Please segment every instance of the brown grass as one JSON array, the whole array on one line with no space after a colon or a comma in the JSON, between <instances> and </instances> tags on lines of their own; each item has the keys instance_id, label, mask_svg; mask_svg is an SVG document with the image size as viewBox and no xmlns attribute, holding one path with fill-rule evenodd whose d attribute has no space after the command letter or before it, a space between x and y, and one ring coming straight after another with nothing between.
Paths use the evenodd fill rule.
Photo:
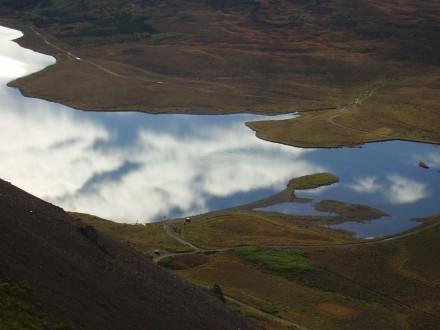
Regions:
<instances>
[{"instance_id":1,"label":"brown grass","mask_svg":"<svg viewBox=\"0 0 440 330\"><path fill-rule=\"evenodd\" d=\"M340 233L322 228L308 228L294 222L301 219L298 217L292 217L274 214L263 214L256 212L227 212L202 221L197 221L188 226L179 223L173 224L174 230L183 238L199 246L210 248L217 247L226 247L240 245L272 245L283 246L307 244L320 244L337 243L355 241L356 239L346 234ZM304 216L304 219L310 220L310 218Z\"/></svg>"},{"instance_id":2,"label":"brown grass","mask_svg":"<svg viewBox=\"0 0 440 330\"><path fill-rule=\"evenodd\" d=\"M343 114L338 110L302 113L300 118L280 121L253 122L246 124L257 132L257 136L265 140L303 147L332 147L361 144L361 143L396 139L405 139L440 144L439 119L439 107L440 101L439 94L435 92L440 87L437 74L424 74L408 73L415 75L411 77L404 76L394 81L385 81L384 86L367 95L361 91L352 99L362 101L347 106L347 110ZM328 118L334 118L334 122L343 126L334 125Z\"/></svg>"},{"instance_id":3,"label":"brown grass","mask_svg":"<svg viewBox=\"0 0 440 330\"><path fill-rule=\"evenodd\" d=\"M200 266L201 265L208 261L208 256L202 253L196 253L196 254L174 255L172 261L168 268L174 270L181 270L188 269Z\"/></svg>"},{"instance_id":4,"label":"brown grass","mask_svg":"<svg viewBox=\"0 0 440 330\"><path fill-rule=\"evenodd\" d=\"M323 313L328 315L337 319L348 320L354 319L358 317L359 315L359 311L354 309L351 307L340 303L330 302L324 302L316 305L316 308Z\"/></svg>"},{"instance_id":5,"label":"brown grass","mask_svg":"<svg viewBox=\"0 0 440 330\"><path fill-rule=\"evenodd\" d=\"M439 123L439 113L440 95L434 91L440 89L440 84L437 77L433 75L425 75L427 76L412 77L389 83L370 97L367 101L357 107L347 116L342 116L338 122L345 125L358 129L362 129L381 134L386 134L390 136L407 138L415 140L430 141L440 141Z\"/></svg>"},{"instance_id":6,"label":"brown grass","mask_svg":"<svg viewBox=\"0 0 440 330\"><path fill-rule=\"evenodd\" d=\"M152 255L154 250L164 244L177 245L181 245L166 234L161 224L148 224L147 226L141 225L125 224L117 223L94 216L81 213L71 213L72 217L76 218L100 231L117 238L122 242L131 245L146 255Z\"/></svg>"},{"instance_id":7,"label":"brown grass","mask_svg":"<svg viewBox=\"0 0 440 330\"><path fill-rule=\"evenodd\" d=\"M359 144L371 140L371 136L365 133L355 134L351 131L334 125L327 121L327 118L340 113L336 110L330 110L324 112L302 113L299 118L279 121L263 121L247 123L247 126L256 131L256 135L261 139L300 147L334 147Z\"/></svg>"},{"instance_id":8,"label":"brown grass","mask_svg":"<svg viewBox=\"0 0 440 330\"><path fill-rule=\"evenodd\" d=\"M382 217L387 216L387 214L379 210L364 205L358 204L347 204L342 202L331 200L323 200L315 204L316 211L325 212L332 212L336 213L340 216L335 218L337 219L342 218L345 222L347 219L360 221L377 219Z\"/></svg>"},{"instance_id":9,"label":"brown grass","mask_svg":"<svg viewBox=\"0 0 440 330\"><path fill-rule=\"evenodd\" d=\"M314 329L336 329L345 328L368 329L373 328L378 324L388 329L397 329L401 327L400 317L389 312L386 307L376 305L363 299L354 298L347 295L321 289L299 283L272 273L264 272L249 265L244 264L225 253L211 256L211 261L194 269L178 272L184 277L197 284L208 287L216 283L220 284L224 293L259 308L269 304L278 310L280 316ZM323 314L314 307L324 301L333 301L358 311L358 317L350 320L342 320Z\"/></svg>"}]
</instances>

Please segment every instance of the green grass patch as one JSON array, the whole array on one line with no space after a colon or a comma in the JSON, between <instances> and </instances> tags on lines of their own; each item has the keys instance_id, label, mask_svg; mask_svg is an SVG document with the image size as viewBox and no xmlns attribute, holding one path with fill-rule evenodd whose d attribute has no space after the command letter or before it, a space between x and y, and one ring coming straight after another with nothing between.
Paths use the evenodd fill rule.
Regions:
<instances>
[{"instance_id":1,"label":"green grass patch","mask_svg":"<svg viewBox=\"0 0 440 330\"><path fill-rule=\"evenodd\" d=\"M0 292L13 295L16 296L21 296L29 292L31 289L29 282L25 280L23 280L18 283L18 285L11 285L10 283L4 282L0 283Z\"/></svg>"},{"instance_id":2,"label":"green grass patch","mask_svg":"<svg viewBox=\"0 0 440 330\"><path fill-rule=\"evenodd\" d=\"M0 282L0 329L44 329L48 328L46 323L38 316L32 305L24 301L24 298L30 290L30 284L26 281L21 281L19 284L15 285L5 282Z\"/></svg>"},{"instance_id":3,"label":"green grass patch","mask_svg":"<svg viewBox=\"0 0 440 330\"><path fill-rule=\"evenodd\" d=\"M291 180L288 185L291 189L300 190L312 189L328 185L339 182L339 178L333 174L327 173L317 173L315 174L307 175L296 178Z\"/></svg>"},{"instance_id":4,"label":"green grass patch","mask_svg":"<svg viewBox=\"0 0 440 330\"><path fill-rule=\"evenodd\" d=\"M180 41L184 39L183 35L171 32L166 32L162 33L159 33L153 34L148 38L148 42L152 44L157 44L163 41L168 40L173 40Z\"/></svg>"},{"instance_id":5,"label":"green grass patch","mask_svg":"<svg viewBox=\"0 0 440 330\"><path fill-rule=\"evenodd\" d=\"M227 300L227 305L228 305L234 308L241 308L242 306L241 304L235 301L231 300Z\"/></svg>"},{"instance_id":6,"label":"green grass patch","mask_svg":"<svg viewBox=\"0 0 440 330\"><path fill-rule=\"evenodd\" d=\"M276 250L258 247L256 246L245 246L243 247L238 247L234 249L235 253L249 262L256 263L269 270L277 272L282 271L309 272L315 270L315 267L311 260L307 258L307 252L298 249L292 250Z\"/></svg>"},{"instance_id":7,"label":"green grass patch","mask_svg":"<svg viewBox=\"0 0 440 330\"><path fill-rule=\"evenodd\" d=\"M201 265L208 261L209 259L205 254L201 253L192 253L190 254L182 254L174 255L173 257L173 261L170 267L173 270L181 270L188 269L200 266Z\"/></svg>"},{"instance_id":8,"label":"green grass patch","mask_svg":"<svg viewBox=\"0 0 440 330\"><path fill-rule=\"evenodd\" d=\"M247 318L248 317L255 319L259 321L269 321L269 319L265 316L257 313L251 312L247 312L244 314Z\"/></svg>"},{"instance_id":9,"label":"green grass patch","mask_svg":"<svg viewBox=\"0 0 440 330\"><path fill-rule=\"evenodd\" d=\"M165 268L168 268L170 266L174 259L172 256L167 256L159 260L157 264Z\"/></svg>"},{"instance_id":10,"label":"green grass patch","mask_svg":"<svg viewBox=\"0 0 440 330\"><path fill-rule=\"evenodd\" d=\"M278 311L275 307L271 306L263 306L259 308L262 312L269 314L272 314L273 315L278 313Z\"/></svg>"},{"instance_id":11,"label":"green grass patch","mask_svg":"<svg viewBox=\"0 0 440 330\"><path fill-rule=\"evenodd\" d=\"M183 245L176 245L166 244L162 244L160 247L165 250L172 253L185 253L192 252L195 250L189 246Z\"/></svg>"}]
</instances>

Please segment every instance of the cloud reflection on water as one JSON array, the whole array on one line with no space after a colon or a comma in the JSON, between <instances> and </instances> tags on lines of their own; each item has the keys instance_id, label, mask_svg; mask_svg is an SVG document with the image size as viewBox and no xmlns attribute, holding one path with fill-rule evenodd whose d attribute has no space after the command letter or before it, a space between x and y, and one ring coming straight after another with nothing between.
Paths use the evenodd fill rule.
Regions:
<instances>
[{"instance_id":1,"label":"cloud reflection on water","mask_svg":"<svg viewBox=\"0 0 440 330\"><path fill-rule=\"evenodd\" d=\"M355 179L353 183L348 185L347 186L355 191L359 193L372 193L377 191L381 189L381 185L377 182L377 177L375 176L368 176L370 177L365 177L357 179Z\"/></svg>"},{"instance_id":2,"label":"cloud reflection on water","mask_svg":"<svg viewBox=\"0 0 440 330\"><path fill-rule=\"evenodd\" d=\"M223 131L206 127L198 132L197 136L184 138L173 132L157 134L146 130L140 130L135 140L129 147L108 147L100 157L120 160L136 164L136 168L115 178L109 178L95 184L93 188L80 194L73 192L59 200L71 208L93 212L114 219L127 219L131 221L143 219L158 219L162 216L170 216L170 210L180 210L179 214L190 214L208 211L207 205L210 199L234 195L243 192L247 192L263 188L282 189L276 180L288 181L291 177L320 170L321 166L299 159L302 154L311 151L299 150L291 150L287 147L261 142L246 131L246 127L242 123L228 127ZM240 204L238 200L235 205Z\"/></svg>"},{"instance_id":3,"label":"cloud reflection on water","mask_svg":"<svg viewBox=\"0 0 440 330\"><path fill-rule=\"evenodd\" d=\"M355 179L353 183L345 185L350 189L358 193L369 194L375 194L380 193L389 202L393 204L410 204L425 198L429 197L429 192L427 188L427 184L419 182L413 179L403 177L402 175L396 174L388 174L385 180L381 183L378 182L378 178L375 176L364 177L359 179Z\"/></svg>"},{"instance_id":4,"label":"cloud reflection on water","mask_svg":"<svg viewBox=\"0 0 440 330\"><path fill-rule=\"evenodd\" d=\"M429 194L427 189L427 185L408 178L402 176L397 174L391 174L387 176L387 180L389 181L390 185L387 190L384 191L385 195L390 202L396 204L404 204L413 203L422 199L427 198Z\"/></svg>"},{"instance_id":5,"label":"cloud reflection on water","mask_svg":"<svg viewBox=\"0 0 440 330\"><path fill-rule=\"evenodd\" d=\"M127 222L157 220L164 216L191 214L208 211L209 201L214 198L228 197L261 189L281 190L289 179L293 177L324 170L323 166L301 159L303 155L314 151L287 147L258 140L244 124L250 116L236 116L219 126L219 120L213 117L202 124L194 117L188 121L177 118L164 121L162 117L139 114L126 115L82 113L60 105L40 100L22 97L16 90L5 88L0 90L2 100L0 130L0 140L9 142L0 145L0 154L3 160L0 164L1 176L28 191L69 210L92 213L115 220ZM118 130L119 125L133 128L131 139L125 136L125 130ZM110 124L99 121L96 116L111 117ZM241 202L237 199L231 206ZM123 139L130 139L122 144Z\"/></svg>"},{"instance_id":6,"label":"cloud reflection on water","mask_svg":"<svg viewBox=\"0 0 440 330\"><path fill-rule=\"evenodd\" d=\"M98 151L93 150L93 144L98 140L109 139L110 135L103 127L83 120L76 120L71 113L64 111L52 111L46 102L34 99L30 102L20 102L21 97L10 92L9 100L15 99L17 103L1 107L0 139L9 143L2 143L0 149L2 160L0 167L0 172L3 177L9 179L22 187L26 187L39 196L53 200L58 196L66 194L81 187L85 181L89 179L91 173L97 173L114 169L122 162L116 157L104 156ZM4 92L1 96L3 101Z\"/></svg>"},{"instance_id":7,"label":"cloud reflection on water","mask_svg":"<svg viewBox=\"0 0 440 330\"><path fill-rule=\"evenodd\" d=\"M440 153L429 152L426 156L427 161L430 167L435 167L439 169L440 169Z\"/></svg>"},{"instance_id":8,"label":"cloud reflection on water","mask_svg":"<svg viewBox=\"0 0 440 330\"><path fill-rule=\"evenodd\" d=\"M55 63L55 59L53 57L41 54L31 50L22 48L17 44L10 41L21 37L23 34L18 31L6 28L0 26L0 43L1 47L0 64L0 77L3 84L4 78L17 78L40 70L48 66Z\"/></svg>"},{"instance_id":9,"label":"cloud reflection on water","mask_svg":"<svg viewBox=\"0 0 440 330\"><path fill-rule=\"evenodd\" d=\"M27 71L26 67L27 66L23 63L7 57L1 56L0 57L0 77L3 78L12 78L25 75Z\"/></svg>"}]
</instances>

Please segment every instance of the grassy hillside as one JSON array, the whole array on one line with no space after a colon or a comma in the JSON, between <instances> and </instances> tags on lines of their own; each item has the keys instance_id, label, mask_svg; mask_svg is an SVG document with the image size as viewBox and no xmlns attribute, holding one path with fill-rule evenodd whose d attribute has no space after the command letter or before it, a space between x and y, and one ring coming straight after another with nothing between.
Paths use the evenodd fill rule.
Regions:
<instances>
[{"instance_id":1,"label":"grassy hillside","mask_svg":"<svg viewBox=\"0 0 440 330\"><path fill-rule=\"evenodd\" d=\"M206 219L201 218L186 225L176 222L169 224L176 235L206 250L166 255L159 263L192 282L209 289L218 284L231 305L269 328L286 329L293 326L282 322L274 316L314 329L436 329L440 324L440 265L434 252L440 248L437 238L440 226L394 240L369 243L361 242L343 233L301 225L301 219L284 217L263 213L221 213ZM131 226L107 222L101 222L101 229ZM150 237L144 236L135 246L143 247L149 241ZM143 232L143 226L132 225L132 231ZM83 220L90 224L90 216L80 215ZM439 217L433 217L428 223L438 223ZM113 231L117 238L122 237Z\"/></svg>"},{"instance_id":2,"label":"grassy hillside","mask_svg":"<svg viewBox=\"0 0 440 330\"><path fill-rule=\"evenodd\" d=\"M314 110L301 117L301 122L289 121L251 124L261 138L294 145L316 146L320 143L331 146L402 137L439 143L438 119L439 93L439 21L440 4L436 1L356 1L298 1L276 0L213 1L209 0L125 1L102 0L64 1L49 0L17 2L1 0L1 22L17 26L26 32L26 37L20 41L23 45L57 56L58 64L44 71L13 83L27 94L46 98L84 109L137 110L157 113L168 112L216 113L233 112L262 112L270 114ZM340 126L322 118L333 118L336 108L350 110L334 119ZM28 27L33 26L58 49L47 44ZM59 49L70 52L83 60L77 60ZM115 73L111 74L92 64L96 64Z\"/></svg>"}]
</instances>

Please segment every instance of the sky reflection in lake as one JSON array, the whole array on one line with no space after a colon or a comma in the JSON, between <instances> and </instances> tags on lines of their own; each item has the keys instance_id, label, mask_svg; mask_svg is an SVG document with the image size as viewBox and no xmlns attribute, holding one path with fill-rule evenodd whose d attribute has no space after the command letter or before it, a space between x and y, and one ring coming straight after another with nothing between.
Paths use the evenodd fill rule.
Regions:
<instances>
[{"instance_id":1,"label":"sky reflection in lake","mask_svg":"<svg viewBox=\"0 0 440 330\"><path fill-rule=\"evenodd\" d=\"M69 210L89 213L121 222L149 222L171 217L189 215L238 205L254 201L282 190L291 178L311 173L328 171L340 176L341 182L330 187L298 193L299 197L310 197L317 201L324 199L333 199L372 206L393 215L377 221L379 230L370 226L368 230L356 230L362 237L397 231L416 224L408 218L426 216L440 213L438 198L440 191L440 152L437 147L399 141L366 145L362 148L320 149L303 149L284 146L259 140L243 123L260 117L249 115L210 116L166 115L149 115L137 113L98 113L84 112L46 101L22 97L18 91L4 85L11 79L40 69L53 63L55 59L23 49L8 40L21 34L0 28L0 84L0 142L0 177L42 198ZM417 166L420 159L432 166L428 171ZM302 208L288 207L294 212L306 212L307 206ZM354 224L347 223L337 226L346 229Z\"/></svg>"},{"instance_id":2,"label":"sky reflection in lake","mask_svg":"<svg viewBox=\"0 0 440 330\"><path fill-rule=\"evenodd\" d=\"M158 220L163 218L203 212L223 206L238 205L280 190L291 177L323 170L321 166L301 159L301 155L312 151L291 148L258 140L243 124L248 120L259 117L247 115L214 117L210 116L186 116L178 115L158 116L135 113L86 113L42 100L22 97L19 91L3 86L11 78L9 73L0 91L1 103L0 137L3 142L0 148L1 157L0 172L1 177L42 198L70 210L92 213L118 221L129 222ZM16 76L21 75L24 67L27 74L34 69L39 59L35 58L30 68L19 51L24 49L17 47L1 47L6 50L3 56L17 58L20 62L16 66ZM53 59L43 56L40 68L53 63ZM10 33L6 39L19 36Z\"/></svg>"},{"instance_id":3,"label":"sky reflection in lake","mask_svg":"<svg viewBox=\"0 0 440 330\"><path fill-rule=\"evenodd\" d=\"M36 99L24 99L15 91L9 88L7 96L11 106L2 107L1 140L10 142L0 147L0 153L3 160L0 167L2 177L39 196L71 210L88 212L120 221L149 221L167 217L204 212L216 208L214 200L227 206L238 205L280 190L291 177L324 170L322 166L306 161L300 156L313 151L292 148L260 141L244 126L244 121L254 117L245 115L217 117L209 116L157 116L132 113L84 113ZM251 197L246 194L257 191L261 193Z\"/></svg>"}]
</instances>

